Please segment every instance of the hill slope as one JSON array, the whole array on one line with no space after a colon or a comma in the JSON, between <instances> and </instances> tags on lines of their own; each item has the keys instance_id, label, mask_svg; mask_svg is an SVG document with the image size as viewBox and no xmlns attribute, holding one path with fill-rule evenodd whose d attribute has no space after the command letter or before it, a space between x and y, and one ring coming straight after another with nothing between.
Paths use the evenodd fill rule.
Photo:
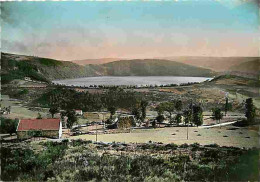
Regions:
<instances>
[{"instance_id":1,"label":"hill slope","mask_svg":"<svg viewBox=\"0 0 260 182\"><path fill-rule=\"evenodd\" d=\"M260 61L259 59L255 59L255 60L242 63L231 67L230 69L233 71L243 72L247 73L258 74L260 70Z\"/></svg>"},{"instance_id":2,"label":"hill slope","mask_svg":"<svg viewBox=\"0 0 260 182\"><path fill-rule=\"evenodd\" d=\"M181 56L178 56L174 57L165 57L151 58L157 60L166 60L178 62L194 66L199 67L210 69L217 72L230 71L230 68L233 66L258 59L257 57L211 57ZM98 65L121 60L130 60L130 59L110 58L105 58L101 59L95 59L75 60L71 61L73 62L80 65L86 65L93 64Z\"/></svg>"},{"instance_id":3,"label":"hill slope","mask_svg":"<svg viewBox=\"0 0 260 182\"><path fill-rule=\"evenodd\" d=\"M155 59L146 59L144 60L138 59L134 60L125 60L117 61L105 64L102 65L98 67L98 71L103 73L104 75L119 76L130 76L128 75L135 76L211 76L215 74L211 71L212 70L197 67L188 65L185 64L172 61Z\"/></svg>"},{"instance_id":4,"label":"hill slope","mask_svg":"<svg viewBox=\"0 0 260 182\"><path fill-rule=\"evenodd\" d=\"M79 60L75 60L71 61L71 62L81 65L85 65L94 64L98 65L107 63L116 61L123 60L119 58L101 58L99 59L89 59Z\"/></svg>"},{"instance_id":5,"label":"hill slope","mask_svg":"<svg viewBox=\"0 0 260 182\"><path fill-rule=\"evenodd\" d=\"M3 53L1 55L1 67L2 65L1 75L2 83L7 83L15 79L23 79L25 76L30 77L35 80L43 81L48 82L54 79L61 79L72 78L83 77L95 75L97 74L92 71L96 71L92 69L91 70L91 66L86 67L78 65L74 63L64 61L60 61L52 59L43 58L28 56L19 55Z\"/></svg>"},{"instance_id":6,"label":"hill slope","mask_svg":"<svg viewBox=\"0 0 260 182\"><path fill-rule=\"evenodd\" d=\"M189 57L185 57L181 56L183 57L168 57L162 58L162 59L174 61L183 63L195 66L211 69L211 70L219 72L227 71L231 71L230 70L231 67L239 64L257 59L257 57L192 57L194 56Z\"/></svg>"},{"instance_id":7,"label":"hill slope","mask_svg":"<svg viewBox=\"0 0 260 182\"><path fill-rule=\"evenodd\" d=\"M55 79L60 79L73 78L93 76L212 76L215 74L211 70L188 65L172 61L154 59L140 60L127 60L117 61L100 65L89 65L83 66L67 61L60 61L52 59L43 58L11 54L5 53L1 53L1 60L2 66L1 75L2 83L8 83L15 79L22 79L25 77L30 77L35 80L43 81L48 82Z\"/></svg>"}]
</instances>

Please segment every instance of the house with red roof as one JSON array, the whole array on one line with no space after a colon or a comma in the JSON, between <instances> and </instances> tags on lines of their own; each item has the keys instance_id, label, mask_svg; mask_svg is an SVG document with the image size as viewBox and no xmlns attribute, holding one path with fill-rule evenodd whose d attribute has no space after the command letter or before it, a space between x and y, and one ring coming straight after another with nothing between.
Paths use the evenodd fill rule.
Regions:
<instances>
[{"instance_id":1,"label":"house with red roof","mask_svg":"<svg viewBox=\"0 0 260 182\"><path fill-rule=\"evenodd\" d=\"M62 124L60 120L61 119L21 119L18 124L17 129L17 135L18 139L25 139L38 136L39 137L57 138L61 138L62 134Z\"/></svg>"}]
</instances>

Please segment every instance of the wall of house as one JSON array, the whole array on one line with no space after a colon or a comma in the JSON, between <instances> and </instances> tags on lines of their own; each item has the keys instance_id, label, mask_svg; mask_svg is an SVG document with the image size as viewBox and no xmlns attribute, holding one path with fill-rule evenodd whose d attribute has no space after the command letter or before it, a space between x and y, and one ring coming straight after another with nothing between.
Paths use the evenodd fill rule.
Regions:
<instances>
[{"instance_id":1,"label":"wall of house","mask_svg":"<svg viewBox=\"0 0 260 182\"><path fill-rule=\"evenodd\" d=\"M55 138L59 138L59 130L42 130L42 136L45 137ZM18 131L17 134L18 139L24 139L32 137L30 136L29 136L27 131Z\"/></svg>"},{"instance_id":2,"label":"wall of house","mask_svg":"<svg viewBox=\"0 0 260 182\"><path fill-rule=\"evenodd\" d=\"M62 136L62 122L60 122L59 133L58 139L59 137L59 140Z\"/></svg>"}]
</instances>

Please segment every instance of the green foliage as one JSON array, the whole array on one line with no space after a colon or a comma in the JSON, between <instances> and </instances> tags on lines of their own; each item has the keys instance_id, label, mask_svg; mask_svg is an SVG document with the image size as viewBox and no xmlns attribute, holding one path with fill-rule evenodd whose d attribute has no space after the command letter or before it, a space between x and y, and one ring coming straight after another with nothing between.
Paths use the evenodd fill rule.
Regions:
<instances>
[{"instance_id":1,"label":"green foliage","mask_svg":"<svg viewBox=\"0 0 260 182\"><path fill-rule=\"evenodd\" d=\"M162 102L164 103L160 103L159 107L161 108L158 108L160 111L161 112L165 111L169 113L169 117L171 124L173 122L172 117L173 111L174 113L175 107L174 102Z\"/></svg>"},{"instance_id":2,"label":"green foliage","mask_svg":"<svg viewBox=\"0 0 260 182\"><path fill-rule=\"evenodd\" d=\"M231 111L232 109L232 103L229 103L228 98L226 98L224 107L225 113L226 116L227 112L227 111Z\"/></svg>"},{"instance_id":3,"label":"green foliage","mask_svg":"<svg viewBox=\"0 0 260 182\"><path fill-rule=\"evenodd\" d=\"M212 115L214 120L219 121L223 118L223 113L222 113L220 108L214 108L212 111Z\"/></svg>"},{"instance_id":4,"label":"green foliage","mask_svg":"<svg viewBox=\"0 0 260 182\"><path fill-rule=\"evenodd\" d=\"M34 80L42 81L44 82L48 82L50 81L43 76L43 75L38 72L38 70L37 66L33 64L29 61L18 61L7 59L4 56L3 60L3 64L4 62L2 69L7 70L3 73L1 73L1 80L2 84L10 83L12 80L17 79L24 79L24 77L30 77ZM7 62L8 63L6 66L5 62ZM10 65L9 63L10 62Z\"/></svg>"},{"instance_id":5,"label":"green foliage","mask_svg":"<svg viewBox=\"0 0 260 182\"><path fill-rule=\"evenodd\" d=\"M38 58L37 61L39 61L42 65L49 66L55 66L53 67L58 66L62 65L62 62L56 60L45 58Z\"/></svg>"},{"instance_id":6,"label":"green foliage","mask_svg":"<svg viewBox=\"0 0 260 182\"><path fill-rule=\"evenodd\" d=\"M42 136L42 131L40 130L30 130L27 132L28 136L33 137L38 137Z\"/></svg>"},{"instance_id":7,"label":"green foliage","mask_svg":"<svg viewBox=\"0 0 260 182\"><path fill-rule=\"evenodd\" d=\"M185 109L183 113L184 119L184 123L187 124L191 123L193 117L192 116L192 110L190 109L186 109L186 111Z\"/></svg>"},{"instance_id":8,"label":"green foliage","mask_svg":"<svg viewBox=\"0 0 260 182\"><path fill-rule=\"evenodd\" d=\"M42 116L39 112L36 119L42 119Z\"/></svg>"},{"instance_id":9,"label":"green foliage","mask_svg":"<svg viewBox=\"0 0 260 182\"><path fill-rule=\"evenodd\" d=\"M19 121L17 119L13 120L11 119L7 119L2 117L0 118L1 122L0 129L1 133L7 133L11 135L14 133L16 133L17 126Z\"/></svg>"},{"instance_id":10,"label":"green foliage","mask_svg":"<svg viewBox=\"0 0 260 182\"><path fill-rule=\"evenodd\" d=\"M174 105L176 110L179 111L181 111L183 107L183 104L181 100L176 100L178 101L175 101Z\"/></svg>"},{"instance_id":11,"label":"green foliage","mask_svg":"<svg viewBox=\"0 0 260 182\"><path fill-rule=\"evenodd\" d=\"M247 100L246 98L245 109L246 107L245 115L247 118L248 123L251 123L255 121L256 111L256 109L253 103L253 99L252 98L248 98Z\"/></svg>"},{"instance_id":12,"label":"green foliage","mask_svg":"<svg viewBox=\"0 0 260 182\"><path fill-rule=\"evenodd\" d=\"M135 116L135 118L137 121L138 122L141 118L142 116L141 115L142 113L139 106L137 104L136 106L132 108L131 113L131 114Z\"/></svg>"},{"instance_id":13,"label":"green foliage","mask_svg":"<svg viewBox=\"0 0 260 182\"><path fill-rule=\"evenodd\" d=\"M143 123L146 117L146 109L148 105L148 102L145 100L141 100L141 105L140 103L141 109L141 114L142 112L141 119Z\"/></svg>"},{"instance_id":14,"label":"green foliage","mask_svg":"<svg viewBox=\"0 0 260 182\"><path fill-rule=\"evenodd\" d=\"M53 119L54 117L54 115L59 112L59 111L58 107L53 105L53 107L52 105L50 109L49 110L50 114L51 113Z\"/></svg>"},{"instance_id":15,"label":"green foliage","mask_svg":"<svg viewBox=\"0 0 260 182\"><path fill-rule=\"evenodd\" d=\"M195 105L192 107L193 111L193 115L192 122L197 126L199 126L203 124L203 111L201 107L202 106L196 105Z\"/></svg>"},{"instance_id":16,"label":"green foliage","mask_svg":"<svg viewBox=\"0 0 260 182\"><path fill-rule=\"evenodd\" d=\"M138 155L133 155L133 153L119 153L126 150L128 146L119 145L115 143L112 146L115 150L115 154L100 151L111 149L110 145L105 144L95 146L87 141L80 140L76 140L71 142L66 141L58 143L54 142L44 142L41 151L36 153L27 146L27 148L13 148L1 147L1 180L6 181L88 181L258 181L258 160L259 154L257 149L248 150L230 147L209 146L205 147L198 144L178 146L174 144L161 145L157 144L142 144L137 146ZM167 157L160 153L169 150L174 152L167 154ZM184 150L190 151L190 154L180 152ZM150 156L149 152L154 154Z\"/></svg>"},{"instance_id":17,"label":"green foliage","mask_svg":"<svg viewBox=\"0 0 260 182\"><path fill-rule=\"evenodd\" d=\"M211 70L197 67L188 65L185 64L172 61L165 60L151 59L148 59L144 60L125 60L113 62L97 66L99 71L102 71L112 76L125 76L129 75L144 76L167 76L171 75L176 76L211 76L214 74Z\"/></svg>"},{"instance_id":18,"label":"green foliage","mask_svg":"<svg viewBox=\"0 0 260 182\"><path fill-rule=\"evenodd\" d=\"M182 115L180 114L176 114L175 118L175 122L178 126L179 122L180 124L182 120Z\"/></svg>"},{"instance_id":19,"label":"green foliage","mask_svg":"<svg viewBox=\"0 0 260 182\"><path fill-rule=\"evenodd\" d=\"M159 115L156 117L156 121L159 123L162 123L165 119L163 115Z\"/></svg>"},{"instance_id":20,"label":"green foliage","mask_svg":"<svg viewBox=\"0 0 260 182\"><path fill-rule=\"evenodd\" d=\"M67 122L67 126L68 128L72 128L72 127L76 122L77 124L78 119L74 110L69 110L71 111L67 111L66 116L68 117Z\"/></svg>"},{"instance_id":21,"label":"green foliage","mask_svg":"<svg viewBox=\"0 0 260 182\"><path fill-rule=\"evenodd\" d=\"M45 107L49 107L54 106L64 110L80 109L84 112L99 111L104 108L108 109L113 116L117 109L118 108L129 109L130 111L137 102L139 97L136 93L117 88L118 87L108 89L106 92L101 94L97 93L92 94L88 92L76 92L76 90L59 87L48 91L39 98L34 101L34 104L39 104Z\"/></svg>"},{"instance_id":22,"label":"green foliage","mask_svg":"<svg viewBox=\"0 0 260 182\"><path fill-rule=\"evenodd\" d=\"M54 177L49 167L51 165L56 161L61 159L65 153L67 147L67 143L63 142L63 143L48 142L44 144L44 149L41 153L36 153L32 150L28 148L18 148L1 147L1 169L2 173L1 176L1 180L6 181L29 181L27 180L36 181L46 181L47 178Z\"/></svg>"},{"instance_id":23,"label":"green foliage","mask_svg":"<svg viewBox=\"0 0 260 182\"><path fill-rule=\"evenodd\" d=\"M134 104L133 102L133 105L131 109L131 113L136 117L134 118L138 121L136 122L140 122L141 125L142 121L143 123L146 117L146 109L148 105L148 102L145 100L141 100L137 99L136 99Z\"/></svg>"}]
</instances>

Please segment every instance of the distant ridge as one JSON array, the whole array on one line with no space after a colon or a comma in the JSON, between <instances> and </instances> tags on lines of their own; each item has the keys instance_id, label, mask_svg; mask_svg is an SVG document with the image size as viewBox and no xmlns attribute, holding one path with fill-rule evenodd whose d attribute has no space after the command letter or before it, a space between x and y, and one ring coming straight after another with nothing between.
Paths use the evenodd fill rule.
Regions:
<instances>
[{"instance_id":1,"label":"distant ridge","mask_svg":"<svg viewBox=\"0 0 260 182\"><path fill-rule=\"evenodd\" d=\"M71 62L81 65L98 64L96 65L103 64L116 61L121 60L123 59L121 58L101 58L99 59L89 59L79 60L75 60L71 61Z\"/></svg>"},{"instance_id":2,"label":"distant ridge","mask_svg":"<svg viewBox=\"0 0 260 182\"><path fill-rule=\"evenodd\" d=\"M172 56L174 57L161 57L151 58L150 61L151 59L158 60L166 60L178 62L198 67L206 68L218 72L230 71L232 66L233 66L246 62L252 61L259 58L255 57L218 57L188 56L175 56L177 57ZM95 59L75 60L71 62L73 62L80 65L86 65L93 64L98 65L121 60L135 60L133 59L112 58L103 58L101 59Z\"/></svg>"},{"instance_id":3,"label":"distant ridge","mask_svg":"<svg viewBox=\"0 0 260 182\"><path fill-rule=\"evenodd\" d=\"M15 79L24 79L24 77L30 77L35 80L50 82L51 80L60 79L75 78L93 76L187 76L210 77L217 74L209 69L202 68L181 63L167 60L155 59L149 59L119 60L105 64L97 65L92 65L92 64L84 66L72 62L66 61L60 61L53 59L43 58L30 56L11 54L5 53L1 53L1 63L2 68L1 73L2 84L8 83Z\"/></svg>"},{"instance_id":4,"label":"distant ridge","mask_svg":"<svg viewBox=\"0 0 260 182\"><path fill-rule=\"evenodd\" d=\"M231 69L230 67L231 71L235 71L249 73L255 74L259 74L260 70L260 62L259 58L257 59L256 59L252 61L245 62L231 67Z\"/></svg>"},{"instance_id":5,"label":"distant ridge","mask_svg":"<svg viewBox=\"0 0 260 182\"><path fill-rule=\"evenodd\" d=\"M124 60L116 61L100 65L100 67L98 67L98 71L103 73L104 75L115 76L130 76L128 75L135 76L213 76L215 73L209 69L201 68L181 63L167 60L155 59L136 59L132 60Z\"/></svg>"}]
</instances>

